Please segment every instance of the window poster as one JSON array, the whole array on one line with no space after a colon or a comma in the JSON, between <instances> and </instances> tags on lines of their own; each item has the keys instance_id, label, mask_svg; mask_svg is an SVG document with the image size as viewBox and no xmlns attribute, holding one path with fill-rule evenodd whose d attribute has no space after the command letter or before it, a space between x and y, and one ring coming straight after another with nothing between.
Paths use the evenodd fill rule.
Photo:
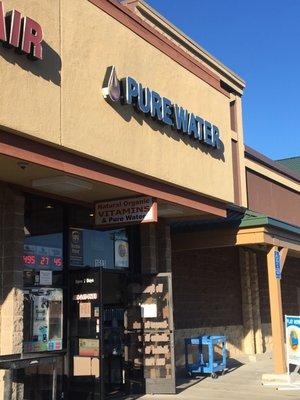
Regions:
<instances>
[{"instance_id":1,"label":"window poster","mask_svg":"<svg viewBox=\"0 0 300 400\"><path fill-rule=\"evenodd\" d=\"M89 302L80 302L79 305L79 318L91 318L91 303Z\"/></svg>"},{"instance_id":2,"label":"window poster","mask_svg":"<svg viewBox=\"0 0 300 400\"><path fill-rule=\"evenodd\" d=\"M63 294L61 289L43 289L31 289L25 292L24 293L24 308L25 328L23 348L23 352L34 352L54 350L62 350L62 334L63 298Z\"/></svg>"},{"instance_id":3,"label":"window poster","mask_svg":"<svg viewBox=\"0 0 300 400\"><path fill-rule=\"evenodd\" d=\"M40 273L40 285L46 285L51 286L52 284L52 271L50 270L41 270Z\"/></svg>"},{"instance_id":4,"label":"window poster","mask_svg":"<svg viewBox=\"0 0 300 400\"><path fill-rule=\"evenodd\" d=\"M128 268L129 266L129 245L127 237L126 232L125 230L122 230L115 232L114 237L115 245L114 243L115 251L115 267L120 268Z\"/></svg>"},{"instance_id":5,"label":"window poster","mask_svg":"<svg viewBox=\"0 0 300 400\"><path fill-rule=\"evenodd\" d=\"M69 231L69 261L71 266L82 266L83 264L83 230L81 229L77 229L71 228Z\"/></svg>"},{"instance_id":6,"label":"window poster","mask_svg":"<svg viewBox=\"0 0 300 400\"><path fill-rule=\"evenodd\" d=\"M89 357L95 356L95 357L99 356L99 340L97 339L91 339L79 338L79 355L82 356L91 356Z\"/></svg>"}]
</instances>

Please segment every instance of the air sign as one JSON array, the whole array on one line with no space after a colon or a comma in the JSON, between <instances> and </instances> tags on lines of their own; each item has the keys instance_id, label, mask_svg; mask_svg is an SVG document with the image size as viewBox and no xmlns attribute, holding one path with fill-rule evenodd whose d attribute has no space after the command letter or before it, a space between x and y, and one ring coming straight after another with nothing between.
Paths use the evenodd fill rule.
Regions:
<instances>
[{"instance_id":1,"label":"air sign","mask_svg":"<svg viewBox=\"0 0 300 400\"><path fill-rule=\"evenodd\" d=\"M105 98L115 102L120 101L124 104L132 105L139 111L166 125L170 126L178 131L191 137L205 144L214 148L220 149L221 146L220 135L218 127L191 112L172 102L169 99L146 87L131 77L127 77L119 81L116 75L115 67L110 67L108 79L104 86L102 91Z\"/></svg>"},{"instance_id":2,"label":"air sign","mask_svg":"<svg viewBox=\"0 0 300 400\"><path fill-rule=\"evenodd\" d=\"M35 60L39 59L42 60L43 56L42 46L43 34L41 26L37 22L30 18L22 15L19 11L15 10L5 14L3 2L0 0L0 41L2 41L6 47L14 47L23 53L27 54L29 59Z\"/></svg>"}]
</instances>

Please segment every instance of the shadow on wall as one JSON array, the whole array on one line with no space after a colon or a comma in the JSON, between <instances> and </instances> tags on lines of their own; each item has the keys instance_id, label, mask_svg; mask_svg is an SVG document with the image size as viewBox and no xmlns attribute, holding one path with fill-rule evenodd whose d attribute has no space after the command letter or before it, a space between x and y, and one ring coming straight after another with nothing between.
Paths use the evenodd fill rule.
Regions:
<instances>
[{"instance_id":1,"label":"shadow on wall","mask_svg":"<svg viewBox=\"0 0 300 400\"><path fill-rule=\"evenodd\" d=\"M119 103L109 103L112 107L126 122L130 122L133 117L142 127L145 122L153 131L159 132L164 135L166 135L174 140L178 141L182 141L186 145L198 149L202 152L206 154L210 154L214 158L225 162L224 147L222 140L220 149L210 148L204 144L200 142L189 137L188 135L180 133L168 126L158 122L150 117L143 114L139 112L129 105L123 105Z\"/></svg>"},{"instance_id":2,"label":"shadow on wall","mask_svg":"<svg viewBox=\"0 0 300 400\"><path fill-rule=\"evenodd\" d=\"M202 152L206 154L210 154L214 158L225 162L224 147L224 143L220 139L220 149L212 148L197 140L190 138L188 135L180 133L173 129L169 126L163 124L140 112L136 109L129 105L123 105L119 102L109 102L110 106L127 122L130 122L133 117L142 127L145 122L153 131L159 132L164 135L166 135L174 140L178 141L182 141L186 145L198 149ZM105 87L105 84L107 77L105 77L102 87Z\"/></svg>"},{"instance_id":3,"label":"shadow on wall","mask_svg":"<svg viewBox=\"0 0 300 400\"><path fill-rule=\"evenodd\" d=\"M16 65L29 72L44 79L53 83L59 87L61 83L61 73L60 75L62 65L60 55L44 41L42 42L43 52L43 60L39 60L35 61L29 60L26 55L22 54L13 48L10 49L4 46L0 46L0 56L10 63Z\"/></svg>"}]
</instances>

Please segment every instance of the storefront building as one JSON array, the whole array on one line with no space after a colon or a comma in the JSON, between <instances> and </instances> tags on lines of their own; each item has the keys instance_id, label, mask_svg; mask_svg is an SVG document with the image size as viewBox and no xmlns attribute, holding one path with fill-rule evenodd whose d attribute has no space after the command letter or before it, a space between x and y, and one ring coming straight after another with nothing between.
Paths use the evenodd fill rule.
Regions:
<instances>
[{"instance_id":1,"label":"storefront building","mask_svg":"<svg viewBox=\"0 0 300 400\"><path fill-rule=\"evenodd\" d=\"M265 254L278 248L298 280L299 228L299 176L270 165L250 149L244 148L241 100L245 82L173 26L142 1L81 0L75 5L70 0L36 1L5 0L0 3L0 52L1 88L0 119L1 279L0 337L1 399L103 399L127 393L176 393L175 376L182 366L182 339L192 334L222 332L228 336L230 357L242 353L254 354L271 349L271 321L280 327L280 321L267 294L270 283L264 274L269 267L261 267L263 285L258 283L259 267L253 260L260 256L264 265ZM278 193L294 207L275 215L277 202L271 211L256 195L260 179L269 183L272 199L278 181ZM278 288L275 284L269 294L278 300ZM222 295L224 310L217 307ZM209 298L211 310L203 301ZM257 288L263 287L261 298Z\"/></svg>"},{"instance_id":2,"label":"storefront building","mask_svg":"<svg viewBox=\"0 0 300 400\"><path fill-rule=\"evenodd\" d=\"M296 170L285 168L283 163L276 163L245 145L245 156L248 210L230 210L226 220L217 219L204 222L185 222L173 224L172 259L174 298L175 340L177 356L177 365L179 369L183 366L183 338L208 332L215 334L226 334L228 341L228 349L232 358L237 358L246 354L254 361L259 354L272 353L275 374L286 372L283 319L284 315L299 315L300 308L299 285L299 222L300 198L299 191L300 177ZM275 254L278 250L280 254L281 273L276 277L274 262ZM192 297L192 287L201 285L202 289L198 296ZM193 276L193 281L189 281L184 271L187 267Z\"/></svg>"}]
</instances>

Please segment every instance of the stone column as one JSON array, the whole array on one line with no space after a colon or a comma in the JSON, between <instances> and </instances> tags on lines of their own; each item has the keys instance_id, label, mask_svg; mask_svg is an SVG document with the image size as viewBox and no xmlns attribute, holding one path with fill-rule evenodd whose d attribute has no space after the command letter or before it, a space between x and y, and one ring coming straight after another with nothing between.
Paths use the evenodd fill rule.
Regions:
<instances>
[{"instance_id":1,"label":"stone column","mask_svg":"<svg viewBox=\"0 0 300 400\"><path fill-rule=\"evenodd\" d=\"M23 329L23 266L22 261L24 237L24 196L20 193L11 189L7 186L1 184L0 189L0 283L0 295L1 299L0 316L0 354L3 355L22 353ZM23 389L22 385L12 382L8 372L0 371L1 375L0 380L0 399L3 399L4 393L4 381L5 383L5 391L11 395L11 399L16 400L21 400L23 397Z\"/></svg>"},{"instance_id":2,"label":"stone column","mask_svg":"<svg viewBox=\"0 0 300 400\"><path fill-rule=\"evenodd\" d=\"M150 223L148 224L142 224L140 228L141 240L141 270L142 274L153 273L157 273L157 257L156 234L156 223Z\"/></svg>"},{"instance_id":3,"label":"stone column","mask_svg":"<svg viewBox=\"0 0 300 400\"><path fill-rule=\"evenodd\" d=\"M142 223L140 233L141 231L141 269L143 274L148 273L171 272L171 246L170 225L163 220L157 223L143 224Z\"/></svg>"},{"instance_id":4,"label":"stone column","mask_svg":"<svg viewBox=\"0 0 300 400\"><path fill-rule=\"evenodd\" d=\"M250 251L250 271L252 299L252 310L254 325L254 332L255 346L256 354L262 354L263 352L262 326L260 309L259 286L258 269L259 267L257 263L257 255L254 251Z\"/></svg>"},{"instance_id":5,"label":"stone column","mask_svg":"<svg viewBox=\"0 0 300 400\"><path fill-rule=\"evenodd\" d=\"M144 354L143 363L144 367L145 389L147 394L150 393L154 394L159 393L171 394L175 393L174 339L173 320L172 283L170 278L161 273L167 273L171 276L171 249L170 226L164 220L160 220L158 223L154 224L141 225L141 267L142 275L153 274L149 277L143 276L144 290L143 297L147 304L156 304L158 312L153 318L144 320L143 350Z\"/></svg>"},{"instance_id":6,"label":"stone column","mask_svg":"<svg viewBox=\"0 0 300 400\"><path fill-rule=\"evenodd\" d=\"M157 229L157 237L156 244L158 252L157 257L158 255L158 272L171 272L171 242L170 225L163 221L158 224Z\"/></svg>"},{"instance_id":7,"label":"stone column","mask_svg":"<svg viewBox=\"0 0 300 400\"><path fill-rule=\"evenodd\" d=\"M243 320L244 330L244 337L243 350L246 354L251 355L259 354L263 352L262 333L259 296L259 290L257 266L257 257L255 252L249 249L240 248L240 265L241 277L242 299Z\"/></svg>"}]
</instances>

